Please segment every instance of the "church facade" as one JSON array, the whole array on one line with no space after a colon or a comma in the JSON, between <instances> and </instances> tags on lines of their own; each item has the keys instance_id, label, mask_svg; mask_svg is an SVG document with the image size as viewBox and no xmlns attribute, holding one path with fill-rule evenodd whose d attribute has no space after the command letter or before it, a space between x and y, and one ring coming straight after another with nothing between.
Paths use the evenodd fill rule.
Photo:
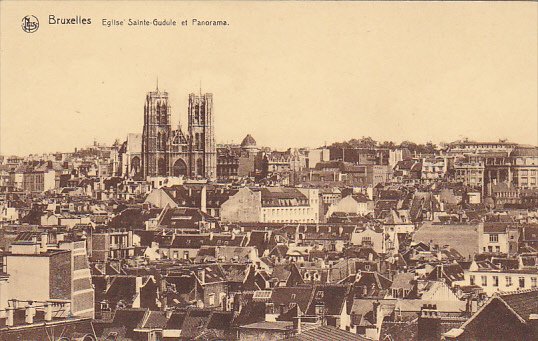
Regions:
<instances>
[{"instance_id":1,"label":"church facade","mask_svg":"<svg viewBox=\"0 0 538 341\"><path fill-rule=\"evenodd\" d=\"M171 109L168 92L157 89L147 93L144 106L144 123L142 135L141 168L141 175L145 178L149 176L182 176L190 178L197 178L216 179L217 167L213 109L213 94L207 93L198 95L190 93L188 103L188 131L186 135L178 124L178 129L173 129L170 119Z\"/></svg>"}]
</instances>

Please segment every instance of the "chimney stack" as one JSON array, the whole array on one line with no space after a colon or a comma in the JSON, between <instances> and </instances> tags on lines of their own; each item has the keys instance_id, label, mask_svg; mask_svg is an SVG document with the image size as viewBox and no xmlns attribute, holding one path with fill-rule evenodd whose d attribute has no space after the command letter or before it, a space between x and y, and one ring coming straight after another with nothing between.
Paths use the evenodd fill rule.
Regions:
<instances>
[{"instance_id":1,"label":"chimney stack","mask_svg":"<svg viewBox=\"0 0 538 341\"><path fill-rule=\"evenodd\" d=\"M35 309L32 302L31 301L25 309L25 322L28 324L33 324L35 312Z\"/></svg>"},{"instance_id":2,"label":"chimney stack","mask_svg":"<svg viewBox=\"0 0 538 341\"><path fill-rule=\"evenodd\" d=\"M8 307L6 309L7 316L6 321L6 326L8 326L9 327L14 325L14 308Z\"/></svg>"},{"instance_id":3,"label":"chimney stack","mask_svg":"<svg viewBox=\"0 0 538 341\"><path fill-rule=\"evenodd\" d=\"M297 317L293 319L293 328L296 334L301 334L302 332L301 320L301 316L297 316Z\"/></svg>"},{"instance_id":4,"label":"chimney stack","mask_svg":"<svg viewBox=\"0 0 538 341\"><path fill-rule=\"evenodd\" d=\"M45 315L44 317L45 321L52 321L52 315L53 311L52 307L53 308L51 303L47 303L46 305L45 303Z\"/></svg>"},{"instance_id":5,"label":"chimney stack","mask_svg":"<svg viewBox=\"0 0 538 341\"><path fill-rule=\"evenodd\" d=\"M201 192L201 208L200 208L203 213L207 213L207 190L206 186L203 186Z\"/></svg>"},{"instance_id":6,"label":"chimney stack","mask_svg":"<svg viewBox=\"0 0 538 341\"><path fill-rule=\"evenodd\" d=\"M48 233L45 232L41 234L40 246L41 252L47 252L48 250Z\"/></svg>"},{"instance_id":7,"label":"chimney stack","mask_svg":"<svg viewBox=\"0 0 538 341\"><path fill-rule=\"evenodd\" d=\"M205 284L205 269L198 269L197 271L198 279L200 280L201 284Z\"/></svg>"}]
</instances>

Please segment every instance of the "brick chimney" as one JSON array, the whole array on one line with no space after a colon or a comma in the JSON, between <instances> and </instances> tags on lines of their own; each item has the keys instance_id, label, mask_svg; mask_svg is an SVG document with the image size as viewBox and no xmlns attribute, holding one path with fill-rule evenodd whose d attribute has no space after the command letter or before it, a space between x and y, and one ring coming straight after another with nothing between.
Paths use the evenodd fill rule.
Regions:
<instances>
[{"instance_id":1,"label":"brick chimney","mask_svg":"<svg viewBox=\"0 0 538 341\"><path fill-rule=\"evenodd\" d=\"M441 339L441 326L440 317L436 305L425 304L421 309L420 314L418 321L418 326L417 341L436 341Z\"/></svg>"}]
</instances>

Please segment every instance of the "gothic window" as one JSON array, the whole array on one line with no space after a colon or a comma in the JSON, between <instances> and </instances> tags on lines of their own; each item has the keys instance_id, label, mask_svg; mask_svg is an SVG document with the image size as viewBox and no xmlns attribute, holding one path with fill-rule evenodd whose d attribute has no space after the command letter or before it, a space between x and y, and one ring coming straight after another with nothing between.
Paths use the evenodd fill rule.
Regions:
<instances>
[{"instance_id":1,"label":"gothic window","mask_svg":"<svg viewBox=\"0 0 538 341\"><path fill-rule=\"evenodd\" d=\"M173 172L173 176L186 176L187 174L187 166L185 162L181 159L179 159L174 163L172 171Z\"/></svg>"},{"instance_id":2,"label":"gothic window","mask_svg":"<svg viewBox=\"0 0 538 341\"><path fill-rule=\"evenodd\" d=\"M167 140L166 134L164 133L163 132L162 139L161 148L164 150L166 150Z\"/></svg>"},{"instance_id":3,"label":"gothic window","mask_svg":"<svg viewBox=\"0 0 538 341\"><path fill-rule=\"evenodd\" d=\"M158 132L157 139L157 150L160 150L161 148L161 140L162 142L161 134L162 133Z\"/></svg>"},{"instance_id":4,"label":"gothic window","mask_svg":"<svg viewBox=\"0 0 538 341\"><path fill-rule=\"evenodd\" d=\"M167 169L165 160L162 158L158 160L158 175L162 176L166 176L167 174Z\"/></svg>"},{"instance_id":5,"label":"gothic window","mask_svg":"<svg viewBox=\"0 0 538 341\"><path fill-rule=\"evenodd\" d=\"M164 107L161 107L161 124L167 124L167 118L166 120L167 113L166 106L162 106Z\"/></svg>"},{"instance_id":6,"label":"gothic window","mask_svg":"<svg viewBox=\"0 0 538 341\"><path fill-rule=\"evenodd\" d=\"M139 157L136 156L132 158L131 163L131 174L134 175L138 174L140 171L140 166L141 162Z\"/></svg>"},{"instance_id":7,"label":"gothic window","mask_svg":"<svg viewBox=\"0 0 538 341\"><path fill-rule=\"evenodd\" d=\"M197 175L202 176L203 176L203 163L202 159L198 159L196 165L196 167Z\"/></svg>"}]
</instances>

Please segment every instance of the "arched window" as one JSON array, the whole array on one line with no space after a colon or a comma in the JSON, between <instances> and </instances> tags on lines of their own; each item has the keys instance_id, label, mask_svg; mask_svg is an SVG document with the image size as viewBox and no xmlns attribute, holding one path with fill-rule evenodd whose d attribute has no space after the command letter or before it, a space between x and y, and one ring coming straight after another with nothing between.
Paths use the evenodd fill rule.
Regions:
<instances>
[{"instance_id":1,"label":"arched window","mask_svg":"<svg viewBox=\"0 0 538 341\"><path fill-rule=\"evenodd\" d=\"M160 150L161 148L161 140L162 142L161 134L162 133L158 132L157 137L157 150Z\"/></svg>"},{"instance_id":2,"label":"arched window","mask_svg":"<svg viewBox=\"0 0 538 341\"><path fill-rule=\"evenodd\" d=\"M140 172L141 162L140 158L137 156L136 156L132 158L131 163L131 167L130 171L131 175L135 175L139 173Z\"/></svg>"},{"instance_id":3,"label":"arched window","mask_svg":"<svg viewBox=\"0 0 538 341\"><path fill-rule=\"evenodd\" d=\"M172 170L172 175L175 176L186 176L187 174L187 166L185 162L181 159L178 159L174 164Z\"/></svg>"}]
</instances>

